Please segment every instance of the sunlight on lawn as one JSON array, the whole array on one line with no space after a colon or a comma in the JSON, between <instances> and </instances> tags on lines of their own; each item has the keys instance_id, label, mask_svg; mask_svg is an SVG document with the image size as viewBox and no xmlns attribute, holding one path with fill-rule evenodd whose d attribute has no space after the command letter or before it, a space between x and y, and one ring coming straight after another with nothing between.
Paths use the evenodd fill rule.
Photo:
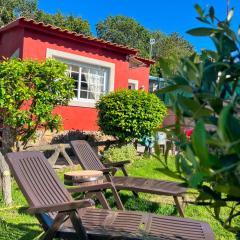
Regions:
<instances>
[{"instance_id":1,"label":"sunlight on lawn","mask_svg":"<svg viewBox=\"0 0 240 240\"><path fill-rule=\"evenodd\" d=\"M36 218L26 214L24 212L23 206L27 206L25 200L14 182L13 185L13 189L14 207L7 209L2 203L0 206L0 240L14 240L18 239L25 240L32 239L41 233L41 229ZM176 209L172 203L172 198L168 197L146 194L140 193L138 199L133 197L132 193L125 191L121 191L121 197L127 210L137 210L156 213L163 215L177 215ZM159 179L171 180L175 181L177 180L172 177L164 175L160 169L162 169L161 163L156 159L143 158L135 161L127 167L131 176L140 176ZM231 240L235 239L234 235L228 232L222 228L204 207L200 206L196 206L192 204L188 204L185 209L185 213L186 217L192 218L197 220L206 221L211 225L216 236L216 239L223 240ZM67 168L58 170L58 174L63 181L63 172L74 170L71 168ZM113 199L110 192L107 192L107 196L111 206L113 206ZM79 169L79 166L73 168L75 169ZM174 164L174 159L172 159L172 164ZM193 199L193 196L189 197Z\"/></svg>"}]
</instances>

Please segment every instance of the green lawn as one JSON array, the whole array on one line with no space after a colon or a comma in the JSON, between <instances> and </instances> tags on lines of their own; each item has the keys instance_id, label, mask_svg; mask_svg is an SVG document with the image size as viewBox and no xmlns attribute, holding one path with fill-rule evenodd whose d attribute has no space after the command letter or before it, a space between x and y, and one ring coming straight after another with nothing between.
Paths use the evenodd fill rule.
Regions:
<instances>
[{"instance_id":1,"label":"green lawn","mask_svg":"<svg viewBox=\"0 0 240 240\"><path fill-rule=\"evenodd\" d=\"M7 208L0 202L0 240L14 240L18 239L25 240L33 239L41 233L41 229L36 219L30 215L26 214L24 210L27 206L26 202L20 191L19 191L15 182L13 182L13 194L14 204L12 208ZM168 197L159 196L147 194L140 194L138 199L134 198L130 192L122 192L121 194L125 207L130 210L137 210L151 212L164 215L177 215L177 212L175 208L171 203L172 199ZM157 160L152 158L150 159L147 158L138 160L128 166L129 174L135 176L141 176L161 179L170 180L175 180L175 179L162 173L162 168L160 162ZM216 239L226 240L235 239L234 235L226 231L214 220L209 212L203 207L190 204L185 208L186 217L209 222L216 236ZM58 171L60 178L63 179L63 172L71 170L67 167L66 169ZM108 198L112 205L113 201L110 192L107 192ZM240 225L240 218L239 223Z\"/></svg>"}]
</instances>

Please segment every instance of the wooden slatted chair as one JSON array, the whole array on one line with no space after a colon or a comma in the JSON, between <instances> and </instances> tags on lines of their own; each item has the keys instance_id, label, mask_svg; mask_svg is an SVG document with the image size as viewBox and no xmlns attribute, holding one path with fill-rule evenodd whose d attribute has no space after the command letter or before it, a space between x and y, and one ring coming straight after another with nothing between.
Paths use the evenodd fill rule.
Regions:
<instances>
[{"instance_id":1,"label":"wooden slatted chair","mask_svg":"<svg viewBox=\"0 0 240 240\"><path fill-rule=\"evenodd\" d=\"M40 239L49 240L54 238L67 239L77 239L81 240L92 239L136 239L146 239L146 237L150 237L154 239L171 240L201 240L199 239L213 240L214 236L212 231L208 224L203 222L183 218L171 217L164 217L153 214L147 214L139 212L123 211L113 211L109 210L92 208L93 204L91 200L84 200L74 201L69 193L59 179L47 160L41 152L20 152L16 153L8 153L6 157L7 162L20 188L27 200L29 205L28 212L37 216L45 231Z\"/></svg>"},{"instance_id":2,"label":"wooden slatted chair","mask_svg":"<svg viewBox=\"0 0 240 240\"><path fill-rule=\"evenodd\" d=\"M89 143L83 140L76 140L70 142L74 152L82 168L86 170L100 170L104 172L107 180L113 182L117 190L128 190L134 192L132 193L141 192L161 195L172 196L181 217L184 217L183 203L181 204L178 197L184 199L184 195L188 189L180 185L182 184L176 182L159 180L146 178L129 176L124 165L130 163L130 161L124 161L107 164L105 165L101 162ZM125 176L111 176L112 172L112 168L120 168Z\"/></svg>"}]
</instances>

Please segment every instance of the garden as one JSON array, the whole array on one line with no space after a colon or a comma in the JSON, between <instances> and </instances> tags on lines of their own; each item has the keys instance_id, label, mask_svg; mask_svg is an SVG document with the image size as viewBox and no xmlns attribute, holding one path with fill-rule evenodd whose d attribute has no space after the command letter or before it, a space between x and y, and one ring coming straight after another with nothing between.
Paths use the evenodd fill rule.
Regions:
<instances>
[{"instance_id":1,"label":"garden","mask_svg":"<svg viewBox=\"0 0 240 240\"><path fill-rule=\"evenodd\" d=\"M110 147L102 150L100 162L96 153L81 140L77 147L71 142L70 158L78 158L77 164L52 170L52 166L47 161L43 154L28 151L29 145L32 141L37 140L37 129L43 129L53 131L62 131L61 116L53 114L55 106L66 105L73 98L74 80L66 74L67 69L66 65L56 60L50 59L40 62L31 60L7 59L0 63L0 115L4 122L5 129L2 136L8 141L3 141L2 152L0 156L1 186L3 190L0 196L0 239L44 239L45 235L38 221L45 212L58 212L51 226L46 239L54 239L55 233L68 216L80 239L88 239L79 216L84 213L73 208L75 204L83 204L85 211L92 211L83 199L85 195L76 190L73 196L80 198L79 202L69 200L51 202L59 191L65 196L65 190L60 190L52 191L54 195L44 192L44 187L51 189L50 183L55 184L55 171L62 181L56 187L64 183L64 173L78 170L100 170L108 181L99 183L101 192L103 192L112 209L117 210L112 192L108 190L102 191L106 183L121 191L119 195L126 210L142 212L146 222L139 224L139 231L148 225L147 218L156 219L160 216L170 223L174 218L163 218L168 216L178 216L179 225L187 219L199 220L188 223L192 225L207 222L213 231L216 239L240 239L240 233L240 164L240 52L239 48L240 38L240 29L236 34L231 27L231 21L235 11L230 10L226 19L221 21L217 18L213 6L204 11L200 6L196 5L199 21L207 26L192 29L187 32L193 36L210 37L215 45L216 50L203 50L179 60L173 58L160 58L161 72L168 81L168 86L161 89L155 94L143 90L131 90L121 89L102 96L96 105L98 112L98 126L105 135L111 136L115 141ZM171 108L177 117L172 125L162 126L164 119L167 115L168 109L159 98L157 94L168 94L171 101ZM170 144L162 151L154 137L159 131L164 132ZM29 192L37 190L52 200L42 200L45 205L41 206L37 195L31 199ZM176 198L182 197L185 187L187 192L184 202L184 218ZM136 148L143 138L150 141L143 141L146 151L140 155ZM123 191L114 179L125 179ZM126 224L122 219L118 223L126 227L135 220L133 216ZM135 181L133 176L148 180L145 185ZM155 186L166 181L169 188L160 187L162 192ZM93 225L92 231L98 230L95 220L89 222ZM155 229L158 234L159 223L152 220ZM186 234L175 225L171 230ZM97 191L93 186L88 186L86 192ZM170 237L166 232L167 239L179 239L174 234ZM151 239L152 236L141 235L140 239ZM96 199L96 209L102 208L101 204ZM186 136L186 130L192 128L192 133ZM52 181L48 181L46 174L50 174ZM170 184L176 184L172 193ZM173 63L177 65L176 70L172 70ZM159 235L153 234L154 239L159 239ZM98 163L96 169L94 163L95 159ZM71 205L66 205L66 201L70 201ZM35 213L37 218L28 213ZM157 180L151 184L150 179ZM208 231L209 239L213 239ZM171 152L173 146L177 149ZM155 213L149 216L145 213ZM28 197L27 202L23 193ZM12 177L17 179L18 185ZM175 191L179 191L176 196Z\"/></svg>"},{"instance_id":2,"label":"garden","mask_svg":"<svg viewBox=\"0 0 240 240\"><path fill-rule=\"evenodd\" d=\"M15 182L13 182L13 193L14 205L10 208L1 203L0 213L0 239L6 239L6 235L9 240L19 239L24 240L33 239L37 237L42 231L36 218L33 216L26 214L27 203L22 194L19 190ZM147 194L141 193L139 198L135 198L130 191L122 191L120 194L122 200L127 210L150 212L168 216L176 216L177 212L174 206L171 198L167 197ZM136 158L131 165L127 169L130 175L136 176L176 181L176 179L160 172L164 168L157 159L145 157L140 158ZM185 213L186 217L198 220L209 222L216 236L216 239L226 240L235 239L234 234L230 233L222 228L220 224L214 219L209 210L205 208L206 207L188 203L185 209ZM79 167L69 168L70 167L56 171L63 181L63 174L66 172L79 169ZM113 200L110 192L107 192L107 197L111 205ZM189 201L193 202L196 196L196 195L190 196ZM174 158L172 156L170 161L174 162ZM227 209L223 213L223 214L227 214ZM114 204L112 208L116 208Z\"/></svg>"}]
</instances>

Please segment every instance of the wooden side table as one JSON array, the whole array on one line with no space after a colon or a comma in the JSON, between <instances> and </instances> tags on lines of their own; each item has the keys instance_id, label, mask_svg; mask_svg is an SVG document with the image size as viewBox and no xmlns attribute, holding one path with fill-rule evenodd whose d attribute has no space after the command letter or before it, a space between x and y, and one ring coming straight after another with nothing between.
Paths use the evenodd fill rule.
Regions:
<instances>
[{"instance_id":1,"label":"wooden side table","mask_svg":"<svg viewBox=\"0 0 240 240\"><path fill-rule=\"evenodd\" d=\"M68 172L64 174L64 181L65 185L72 186L85 187L99 184L103 183L104 177L102 172L101 171L89 170L79 170L81 171L76 171ZM88 191L84 192L86 198L91 198L96 197L104 208L107 209L111 209L101 189L97 190L99 191L93 190L95 191ZM74 187L67 189L71 192L74 192Z\"/></svg>"},{"instance_id":2,"label":"wooden side table","mask_svg":"<svg viewBox=\"0 0 240 240\"><path fill-rule=\"evenodd\" d=\"M81 170L83 171L78 171L68 172L64 174L64 182L66 185L73 186L80 186L78 185L84 186L88 186L103 183L103 181L104 177L102 172L101 171L89 170Z\"/></svg>"}]
</instances>

